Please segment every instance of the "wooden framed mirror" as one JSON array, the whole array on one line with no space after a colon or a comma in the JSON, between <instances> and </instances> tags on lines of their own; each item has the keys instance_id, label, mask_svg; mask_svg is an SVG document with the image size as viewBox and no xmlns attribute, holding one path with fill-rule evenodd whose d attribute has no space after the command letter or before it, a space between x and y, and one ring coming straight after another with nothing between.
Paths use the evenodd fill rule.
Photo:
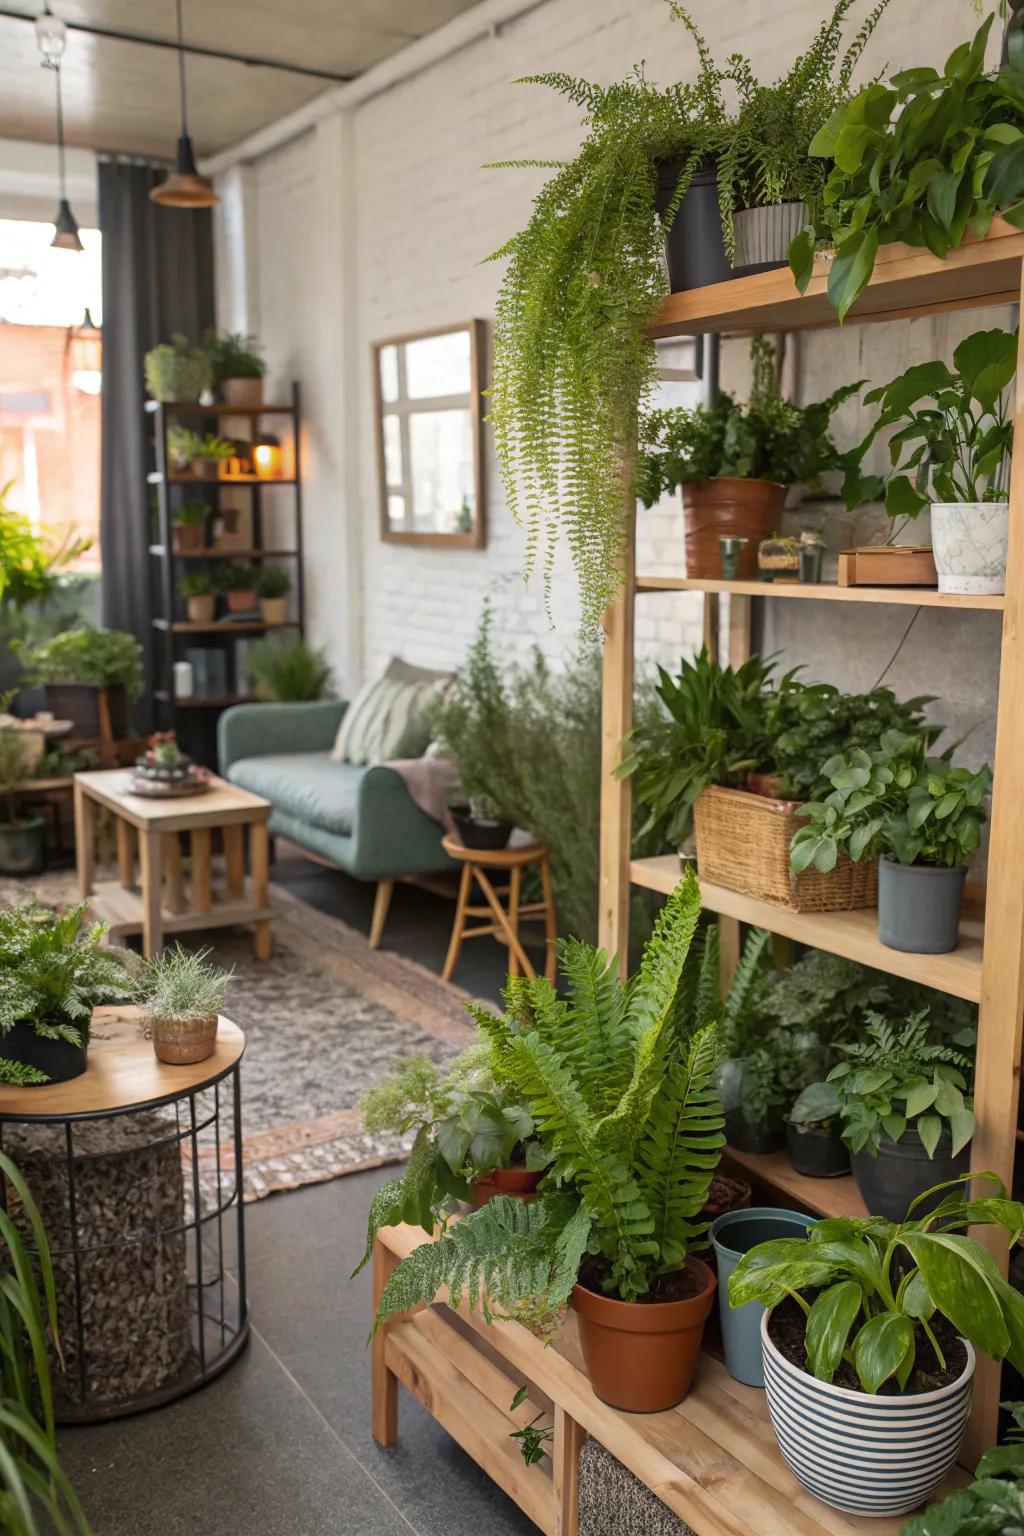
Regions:
<instances>
[{"instance_id":1,"label":"wooden framed mirror","mask_svg":"<svg viewBox=\"0 0 1024 1536\"><path fill-rule=\"evenodd\" d=\"M481 398L484 322L475 320L375 342L372 347L379 485L381 539L392 543L483 548L486 542Z\"/></svg>"}]
</instances>

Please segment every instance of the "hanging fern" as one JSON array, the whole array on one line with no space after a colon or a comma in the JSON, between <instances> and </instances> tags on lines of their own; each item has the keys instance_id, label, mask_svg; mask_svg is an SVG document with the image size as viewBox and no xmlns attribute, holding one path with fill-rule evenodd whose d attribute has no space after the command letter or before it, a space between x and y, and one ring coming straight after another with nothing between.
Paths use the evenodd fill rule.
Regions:
<instances>
[{"instance_id":1,"label":"hanging fern","mask_svg":"<svg viewBox=\"0 0 1024 1536\"><path fill-rule=\"evenodd\" d=\"M520 1096L553 1160L541 1194L527 1205L497 1200L458 1221L435 1243L421 1246L399 1266L382 1295L376 1323L448 1287L450 1302L518 1318L542 1329L552 1326L571 1292L585 1251L596 1257L606 1289L630 1301L647 1295L658 1276L678 1270L705 1231L699 1217L724 1142L722 1113L715 1086L718 1062L717 1028L712 1022L694 1033L679 989L693 973L686 961L701 910L696 878L690 873L665 904L637 975L623 988L604 954L574 940L560 947L569 996L563 1001L543 979L511 978L503 1016L475 1008L476 1020L494 1043L495 1074ZM379 1216L401 1210L382 1201Z\"/></svg>"}]
</instances>

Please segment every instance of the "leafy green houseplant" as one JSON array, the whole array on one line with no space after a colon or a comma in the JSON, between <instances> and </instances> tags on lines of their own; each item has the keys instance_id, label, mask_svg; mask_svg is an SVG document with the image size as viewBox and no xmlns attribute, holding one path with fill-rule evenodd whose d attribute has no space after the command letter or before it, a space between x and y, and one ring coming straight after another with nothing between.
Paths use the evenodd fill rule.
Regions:
<instances>
[{"instance_id":1,"label":"leafy green houseplant","mask_svg":"<svg viewBox=\"0 0 1024 1536\"><path fill-rule=\"evenodd\" d=\"M210 359L204 348L192 345L184 334L176 333L169 343L160 344L147 353L144 360L146 387L153 399L166 403L194 403L212 387L212 369Z\"/></svg>"},{"instance_id":2,"label":"leafy green houseplant","mask_svg":"<svg viewBox=\"0 0 1024 1536\"><path fill-rule=\"evenodd\" d=\"M0 725L0 804L3 808L3 816L0 822L0 873L11 875L37 874L43 869L45 861L45 821L37 813L20 810L16 789L28 775L23 735L17 726Z\"/></svg>"},{"instance_id":3,"label":"leafy green houseplant","mask_svg":"<svg viewBox=\"0 0 1024 1536\"><path fill-rule=\"evenodd\" d=\"M952 369L940 360L916 365L886 386L869 392L864 401L881 406L878 420L860 446L847 457L846 499L851 507L879 498L884 492L887 510L893 519L915 519L923 508L929 507L939 591L967 594L1004 592L1009 514L1008 491L1013 435L1009 396L1017 365L1018 333L990 330L976 333L964 340L954 352ZM886 478L860 475L862 459L880 432L889 431L892 474Z\"/></svg>"},{"instance_id":4,"label":"leafy green houseplant","mask_svg":"<svg viewBox=\"0 0 1024 1536\"><path fill-rule=\"evenodd\" d=\"M545 979L510 978L503 1017L475 1006L476 1021L495 1045L495 1076L519 1096L553 1161L541 1194L527 1203L498 1198L449 1227L437 1242L422 1244L395 1270L381 1296L375 1325L447 1287L449 1303L509 1316L536 1327L552 1326L571 1296L579 1318L585 1359L597 1394L620 1408L654 1411L680 1400L688 1387L715 1286L709 1270L689 1251L705 1239L700 1216L723 1143L721 1108L714 1088L718 1052L714 1027L691 1029L693 998L682 991L687 952L701 912L696 880L690 875L666 902L635 978L625 988L607 956L576 939L563 942L560 957L568 994L562 998ZM660 1306L661 1333L640 1332L652 1306Z\"/></svg>"},{"instance_id":5,"label":"leafy green houseplant","mask_svg":"<svg viewBox=\"0 0 1024 1536\"><path fill-rule=\"evenodd\" d=\"M1024 1402L1009 1402L1002 1405L1014 1421L1002 1445L988 1448L977 1465L975 1481L965 1488L957 1488L944 1499L909 1520L902 1529L901 1536L1024 1536Z\"/></svg>"},{"instance_id":6,"label":"leafy green houseplant","mask_svg":"<svg viewBox=\"0 0 1024 1536\"><path fill-rule=\"evenodd\" d=\"M26 515L9 506L7 499L14 481L0 487L0 609L17 615L29 604L45 603L58 588L62 575L72 563L90 547L88 540L69 534L57 545L51 544Z\"/></svg>"},{"instance_id":7,"label":"leafy green houseplant","mask_svg":"<svg viewBox=\"0 0 1024 1536\"><path fill-rule=\"evenodd\" d=\"M264 565L256 568L256 590L260 600L262 622L266 624L284 624L288 615L287 598L292 586L292 580L288 571L281 567Z\"/></svg>"},{"instance_id":8,"label":"leafy green houseplant","mask_svg":"<svg viewBox=\"0 0 1024 1536\"><path fill-rule=\"evenodd\" d=\"M143 692L142 646L132 633L84 625L57 634L36 645L18 645L18 653L25 668L26 680L46 687L48 708L58 717L73 720L76 734L90 740L101 735L100 692L105 693L112 736L116 739L129 735L129 703Z\"/></svg>"},{"instance_id":9,"label":"leafy green houseplant","mask_svg":"<svg viewBox=\"0 0 1024 1536\"><path fill-rule=\"evenodd\" d=\"M217 591L224 594L230 613L246 614L256 609L258 601L257 592L257 567L251 563L226 561L218 566L214 578Z\"/></svg>"},{"instance_id":10,"label":"leafy green houseplant","mask_svg":"<svg viewBox=\"0 0 1024 1536\"><path fill-rule=\"evenodd\" d=\"M58 916L25 906L0 909L0 1081L26 1086L69 1079L85 1071L92 1010L97 1004L123 997L130 989L122 963L99 945L107 929L100 923L80 931L85 906L83 902Z\"/></svg>"},{"instance_id":11,"label":"leafy green houseplant","mask_svg":"<svg viewBox=\"0 0 1024 1536\"><path fill-rule=\"evenodd\" d=\"M217 587L213 575L208 571L190 571L181 577L178 583L178 592L185 602L187 619L193 623L208 624L213 622L215 617Z\"/></svg>"},{"instance_id":12,"label":"leafy green houseplant","mask_svg":"<svg viewBox=\"0 0 1024 1536\"><path fill-rule=\"evenodd\" d=\"M728 1285L731 1306L757 1301L768 1309L761 1325L769 1414L782 1451L799 1480L824 1502L860 1515L907 1514L928 1497L954 1463L968 1416L976 1349L1024 1368L1024 1299L1010 1287L988 1251L965 1233L970 1225L1002 1228L1012 1246L1024 1230L1024 1211L993 1174L978 1174L992 1189L985 1197L963 1199L965 1178L938 1186L939 1204L927 1214L913 1206L899 1225L876 1216L813 1223L804 1239L785 1239L755 1247L739 1262ZM913 1459L906 1456L906 1437L926 1407L930 1431ZM846 1444L833 1428L845 1409L856 1416L858 1447Z\"/></svg>"},{"instance_id":13,"label":"leafy green houseplant","mask_svg":"<svg viewBox=\"0 0 1024 1536\"><path fill-rule=\"evenodd\" d=\"M888 84L874 82L838 110L811 142L810 153L832 163L818 227L797 237L789 257L801 292L811 280L816 243L834 246L836 254L829 274L828 293L842 322L870 279L880 247L896 241L927 249L942 260L970 234L983 239L997 214L1019 228L1024 225L1024 164L1020 148L1024 135L1024 76L1018 67L1007 67L994 74L985 69L986 52L994 15L988 16L974 38L954 50L941 73L932 68L910 68L894 76Z\"/></svg>"},{"instance_id":14,"label":"leafy green houseplant","mask_svg":"<svg viewBox=\"0 0 1024 1536\"><path fill-rule=\"evenodd\" d=\"M219 1013L234 973L208 964L210 949L187 950L177 943L173 950L143 961L138 984L138 994L144 1008L147 1035L152 1041L157 1059L176 1065L196 1063L209 1058L215 1052Z\"/></svg>"},{"instance_id":15,"label":"leafy green houseplant","mask_svg":"<svg viewBox=\"0 0 1024 1536\"><path fill-rule=\"evenodd\" d=\"M261 698L278 702L300 702L321 699L327 693L331 672L323 651L312 650L301 638L286 639L276 636L259 642L252 647L249 658L249 670L257 692Z\"/></svg>"},{"instance_id":16,"label":"leafy green houseplant","mask_svg":"<svg viewBox=\"0 0 1024 1536\"><path fill-rule=\"evenodd\" d=\"M193 552L203 549L205 540L205 526L210 509L207 503L197 498L186 498L172 516L172 536L176 552Z\"/></svg>"},{"instance_id":17,"label":"leafy green houseplant","mask_svg":"<svg viewBox=\"0 0 1024 1536\"><path fill-rule=\"evenodd\" d=\"M247 409L258 408L262 405L262 383L266 370L260 347L255 337L243 334L209 330L204 334L203 347L209 359L212 373L212 386L225 403Z\"/></svg>"}]
</instances>

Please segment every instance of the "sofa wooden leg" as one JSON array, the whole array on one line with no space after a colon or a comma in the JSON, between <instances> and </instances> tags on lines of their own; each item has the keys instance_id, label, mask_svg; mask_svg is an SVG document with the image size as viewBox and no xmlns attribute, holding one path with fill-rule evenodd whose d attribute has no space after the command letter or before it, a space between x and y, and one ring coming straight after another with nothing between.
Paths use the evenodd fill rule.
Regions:
<instances>
[{"instance_id":1,"label":"sofa wooden leg","mask_svg":"<svg viewBox=\"0 0 1024 1536\"><path fill-rule=\"evenodd\" d=\"M393 879L381 879L377 884L369 938L370 946L375 949L379 948L388 914L395 883Z\"/></svg>"}]
</instances>

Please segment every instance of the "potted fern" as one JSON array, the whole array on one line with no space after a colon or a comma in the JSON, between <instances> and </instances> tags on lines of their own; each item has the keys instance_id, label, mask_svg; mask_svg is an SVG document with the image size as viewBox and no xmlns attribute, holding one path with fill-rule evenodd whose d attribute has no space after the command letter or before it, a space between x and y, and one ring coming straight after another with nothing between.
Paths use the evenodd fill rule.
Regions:
<instances>
[{"instance_id":1,"label":"potted fern","mask_svg":"<svg viewBox=\"0 0 1024 1536\"><path fill-rule=\"evenodd\" d=\"M212 574L207 571L186 572L179 582L179 593L185 602L187 619L191 623L208 625L214 622L216 607L216 585Z\"/></svg>"},{"instance_id":2,"label":"potted fern","mask_svg":"<svg viewBox=\"0 0 1024 1536\"><path fill-rule=\"evenodd\" d=\"M138 987L145 1014L147 1035L152 1041L156 1057L163 1062L175 1065L193 1064L208 1059L215 1051L219 1013L233 974L207 964L210 948L190 952L177 943L174 949L143 961Z\"/></svg>"},{"instance_id":3,"label":"potted fern","mask_svg":"<svg viewBox=\"0 0 1024 1536\"><path fill-rule=\"evenodd\" d=\"M213 387L225 404L248 410L257 410L263 405L263 380L266 369L256 337L239 333L217 332L211 329L205 333L203 347L210 362Z\"/></svg>"},{"instance_id":4,"label":"potted fern","mask_svg":"<svg viewBox=\"0 0 1024 1536\"><path fill-rule=\"evenodd\" d=\"M300 637L290 639L274 636L258 642L252 648L249 658L249 671L258 697L278 702L300 702L318 700L325 697L330 682L331 670L322 650L314 650Z\"/></svg>"},{"instance_id":5,"label":"potted fern","mask_svg":"<svg viewBox=\"0 0 1024 1536\"><path fill-rule=\"evenodd\" d=\"M114 740L128 736L130 725L130 703L142 693L142 646L132 633L84 625L62 632L34 646L18 646L18 652L25 667L26 681L43 685L46 691L47 707L58 719L72 720L77 738L99 739L104 712Z\"/></svg>"},{"instance_id":6,"label":"potted fern","mask_svg":"<svg viewBox=\"0 0 1024 1536\"><path fill-rule=\"evenodd\" d=\"M264 566L256 570L255 584L260 603L261 619L264 624L269 626L286 624L288 614L287 598L292 586L291 575L280 566Z\"/></svg>"},{"instance_id":7,"label":"potted fern","mask_svg":"<svg viewBox=\"0 0 1024 1536\"><path fill-rule=\"evenodd\" d=\"M722 1114L715 1087L718 1049L715 1025L693 1029L696 999L688 988L687 954L700 914L699 888L691 873L663 907L636 976L626 986L618 980L616 962L578 939L563 942L559 954L567 992L563 998L542 978L509 977L504 1015L473 1007L477 1022L494 1045L495 1077L519 1097L553 1162L535 1199L526 1203L499 1196L417 1249L398 1267L383 1291L374 1325L447 1289L449 1303L509 1313L531 1327L552 1330L570 1299L578 1316L581 1343L594 1391L606 1402L629 1411L661 1411L677 1403L689 1389L715 1291L715 1276L692 1249L707 1246L703 1209L724 1141Z\"/></svg>"}]
</instances>

